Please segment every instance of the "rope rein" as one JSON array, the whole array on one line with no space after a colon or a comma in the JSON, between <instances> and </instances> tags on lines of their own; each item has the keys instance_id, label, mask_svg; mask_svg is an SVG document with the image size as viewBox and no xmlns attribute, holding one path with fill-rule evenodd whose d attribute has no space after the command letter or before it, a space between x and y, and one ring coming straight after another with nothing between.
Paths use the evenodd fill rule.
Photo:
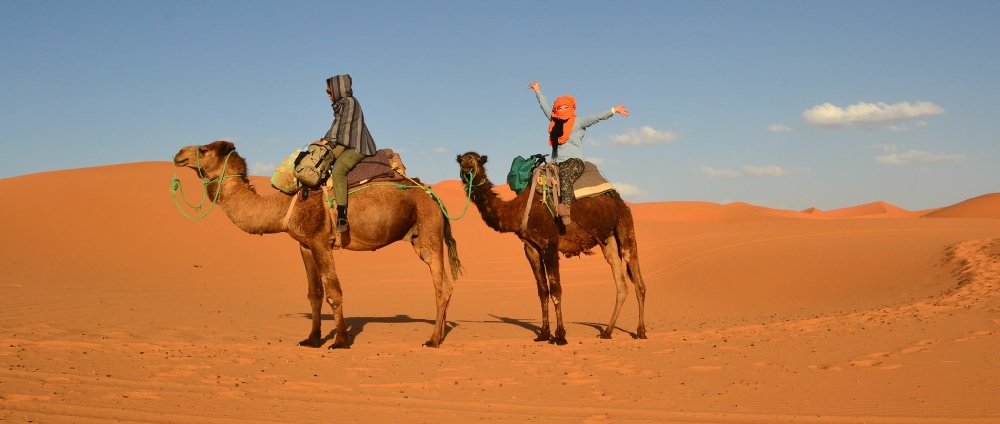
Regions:
<instances>
[{"instance_id":1,"label":"rope rein","mask_svg":"<svg viewBox=\"0 0 1000 424\"><path fill-rule=\"evenodd\" d=\"M383 186L393 186L400 189L420 188L433 199L437 202L445 217L450 220L456 221L463 218L468 211L471 200L472 187L467 186L464 190L466 193L466 202L462 213L457 217L450 216L445 205L439 196L435 194L431 187L420 183L407 176L404 171L399 168L398 164L394 163L390 167L399 174L415 185L410 185L395 183L371 183L362 185L352 190L348 191L348 196L368 188ZM330 195L328 191L324 189L325 200L331 209L335 208L336 204L336 199Z\"/></svg>"}]
</instances>

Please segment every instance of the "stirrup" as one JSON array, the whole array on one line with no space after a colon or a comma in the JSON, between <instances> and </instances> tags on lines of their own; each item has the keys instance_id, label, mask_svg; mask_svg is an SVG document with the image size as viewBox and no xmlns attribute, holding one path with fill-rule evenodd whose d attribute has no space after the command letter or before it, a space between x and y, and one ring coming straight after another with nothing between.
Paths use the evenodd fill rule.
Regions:
<instances>
[{"instance_id":1,"label":"stirrup","mask_svg":"<svg viewBox=\"0 0 1000 424\"><path fill-rule=\"evenodd\" d=\"M340 233L344 232L348 230L348 220L344 218L338 217L336 220L336 226L335 228L336 232Z\"/></svg>"}]
</instances>

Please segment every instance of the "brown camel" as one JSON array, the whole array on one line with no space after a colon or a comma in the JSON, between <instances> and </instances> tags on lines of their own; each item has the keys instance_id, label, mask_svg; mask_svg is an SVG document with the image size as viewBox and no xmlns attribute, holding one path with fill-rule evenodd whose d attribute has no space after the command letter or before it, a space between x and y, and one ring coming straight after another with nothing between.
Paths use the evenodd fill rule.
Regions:
<instances>
[{"instance_id":1,"label":"brown camel","mask_svg":"<svg viewBox=\"0 0 1000 424\"><path fill-rule=\"evenodd\" d=\"M218 204L239 228L250 234L286 233L298 242L306 271L312 316L311 333L300 345L319 348L324 342L321 336L321 310L324 297L334 312L336 329L330 348L348 348L350 344L344 320L342 290L336 271L333 254L333 225L322 195L309 196L304 200L299 195L289 195L279 192L263 196L258 194L248 180L245 160L237 154L231 142L217 141L207 145L183 147L175 156L173 164L194 169L205 179L208 193L213 194L219 189ZM349 214L352 218L350 229L342 236L341 247L348 250L373 251L400 240L410 242L418 256L429 266L436 296L436 323L426 346L437 348L444 338L447 310L453 289L445 271L445 244L448 249L448 258L453 278L457 279L461 267L449 221L436 201L421 189L402 189L395 185L374 185L350 195Z\"/></svg>"},{"instance_id":2,"label":"brown camel","mask_svg":"<svg viewBox=\"0 0 1000 424\"><path fill-rule=\"evenodd\" d=\"M625 280L626 273L635 286L639 309L639 321L635 337L645 340L644 311L645 285L640 273L637 248L631 211L615 190L596 196L576 199L571 211L572 224L565 226L551 214L538 195L533 197L527 228L522 234L521 228L530 190L525 190L513 200L504 201L492 190L493 186L485 172L486 157L474 152L469 152L457 157L461 172L461 179L467 188L471 187L471 197L486 224L500 233L515 232L524 244L524 251L534 273L542 312L542 324L537 341L547 341L561 345L566 344L561 307L561 286L559 272L559 252L569 257L593 253L589 250L599 244L611 268L617 291L615 307L607 328L599 336L610 339L628 290ZM548 306L549 297L554 305L557 325L554 338L550 332Z\"/></svg>"}]
</instances>

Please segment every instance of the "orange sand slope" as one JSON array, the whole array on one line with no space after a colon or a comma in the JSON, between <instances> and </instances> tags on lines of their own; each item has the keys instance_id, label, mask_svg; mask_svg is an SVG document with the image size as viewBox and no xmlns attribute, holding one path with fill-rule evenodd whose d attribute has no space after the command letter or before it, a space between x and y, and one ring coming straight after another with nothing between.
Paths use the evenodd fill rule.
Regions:
<instances>
[{"instance_id":1,"label":"orange sand slope","mask_svg":"<svg viewBox=\"0 0 1000 424\"><path fill-rule=\"evenodd\" d=\"M923 215L924 217L933 218L990 218L995 219L1000 218L1000 193L992 193L979 196Z\"/></svg>"},{"instance_id":2,"label":"orange sand slope","mask_svg":"<svg viewBox=\"0 0 1000 424\"><path fill-rule=\"evenodd\" d=\"M448 315L449 330L441 349L420 348L434 321L434 299L427 268L403 242L375 252L336 252L352 346L345 350L310 349L295 345L308 334L310 319L303 269L296 243L284 235L251 236L234 227L221 209L206 202L191 221L180 214L170 194L171 164L151 162L53 172L0 179L0 358L0 421L56 423L148 422L153 423L425 422L710 423L1000 423L1000 290L1000 232L995 193L930 212L910 212L882 202L829 211L783 211L740 203L668 202L632 205L647 296L646 315L649 340L631 339L638 321L634 290L626 302L613 340L595 338L611 316L615 286L601 254L562 260L563 307L570 344L562 347L532 341L540 325L539 299L520 243L513 234L499 234L486 227L474 205L452 224L466 273L457 282ZM465 211L465 194L456 180L433 186L455 219ZM189 169L176 172L189 201L200 203L200 181ZM259 192L272 192L265 178L253 177ZM324 332L332 330L328 307L324 312ZM921 219L923 214L951 219Z\"/></svg>"}]
</instances>

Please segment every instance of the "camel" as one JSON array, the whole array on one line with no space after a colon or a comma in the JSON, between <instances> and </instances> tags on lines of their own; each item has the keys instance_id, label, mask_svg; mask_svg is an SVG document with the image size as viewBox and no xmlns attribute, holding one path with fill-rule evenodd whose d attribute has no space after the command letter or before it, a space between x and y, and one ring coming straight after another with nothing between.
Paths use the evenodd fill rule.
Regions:
<instances>
[{"instance_id":1,"label":"camel","mask_svg":"<svg viewBox=\"0 0 1000 424\"><path fill-rule=\"evenodd\" d=\"M217 202L236 226L250 234L286 233L298 242L307 277L312 322L310 334L299 345L317 348L324 344L321 334L321 310L324 297L334 312L336 329L330 348L349 348L350 344L344 318L342 288L336 272L333 253L334 229L323 195L301 196L279 192L260 196L248 180L246 161L237 154L233 142L217 141L207 145L183 147L174 157L174 165L194 169L204 179L208 193L219 193ZM453 279L457 279L462 270L450 222L437 202L421 189L403 189L395 185L373 185L351 195L349 205L350 229L342 235L340 248L355 251L373 251L398 241L409 241L416 253L429 267L436 297L436 319L433 331L423 346L438 347L445 336L446 314L453 288L445 272L445 244L448 250L448 260Z\"/></svg>"},{"instance_id":2,"label":"camel","mask_svg":"<svg viewBox=\"0 0 1000 424\"><path fill-rule=\"evenodd\" d=\"M466 188L471 190L471 200L477 207L485 223L499 233L515 232L524 245L524 251L535 277L542 313L542 325L536 341L546 341L559 345L566 344L561 305L562 290L559 272L559 253L563 253L567 258L584 254L594 254L589 250L599 244L611 268L616 287L616 302L609 324L599 337L610 339L622 306L629 292L624 278L626 274L635 286L639 310L638 325L635 338L646 339L644 316L645 285L640 272L632 215L630 209L614 190L596 196L576 199L571 211L571 224L565 226L542 203L541 196L533 196L527 228L521 233L522 223L530 192L524 189L514 200L504 201L493 190L494 186L485 173L486 157L474 152L468 152L457 157L461 172L461 179ZM548 300L555 306L556 328L554 338L550 332Z\"/></svg>"}]
</instances>

